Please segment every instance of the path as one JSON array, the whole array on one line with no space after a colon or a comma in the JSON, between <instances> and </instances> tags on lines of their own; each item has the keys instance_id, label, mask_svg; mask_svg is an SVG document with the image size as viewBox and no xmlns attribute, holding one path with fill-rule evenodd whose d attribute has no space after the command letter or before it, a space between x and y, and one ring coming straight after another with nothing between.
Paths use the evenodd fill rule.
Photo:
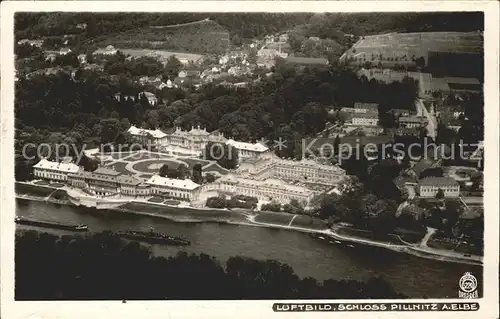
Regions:
<instances>
[{"instance_id":1,"label":"path","mask_svg":"<svg viewBox=\"0 0 500 319\"><path fill-rule=\"evenodd\" d=\"M51 196L60 189L56 189L53 191L46 197L45 198L45 199L43 200L48 201Z\"/></svg>"},{"instance_id":2,"label":"path","mask_svg":"<svg viewBox=\"0 0 500 319\"><path fill-rule=\"evenodd\" d=\"M291 219L288 225L289 226L291 226L293 221L297 216L298 218L298 215L294 215Z\"/></svg>"},{"instance_id":3,"label":"path","mask_svg":"<svg viewBox=\"0 0 500 319\"><path fill-rule=\"evenodd\" d=\"M430 238L436 231L436 229L428 227L427 228L427 232L420 242L419 247L423 247L428 248L427 243Z\"/></svg>"},{"instance_id":4,"label":"path","mask_svg":"<svg viewBox=\"0 0 500 319\"><path fill-rule=\"evenodd\" d=\"M436 136L437 125L436 120L427 110L422 100L418 98L418 99L415 100L415 105L417 109L418 115L426 117L428 122L427 126L428 136L429 136L435 140Z\"/></svg>"}]
</instances>

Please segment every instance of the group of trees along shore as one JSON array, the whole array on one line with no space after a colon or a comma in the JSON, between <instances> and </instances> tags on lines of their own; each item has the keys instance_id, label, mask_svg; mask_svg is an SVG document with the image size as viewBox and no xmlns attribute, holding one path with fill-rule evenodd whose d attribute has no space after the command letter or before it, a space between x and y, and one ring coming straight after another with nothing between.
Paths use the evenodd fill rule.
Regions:
<instances>
[{"instance_id":1,"label":"group of trees along shore","mask_svg":"<svg viewBox=\"0 0 500 319\"><path fill-rule=\"evenodd\" d=\"M15 256L15 300L209 300L272 299L375 299L406 298L396 292L387 282L380 278L372 278L365 282L339 279L331 279L320 282L311 277L299 278L290 266L273 260L256 260L237 256L229 258L223 265L213 257L203 254L198 255L180 252L174 257L154 257L150 249L136 242L126 242L109 232L94 234L87 236L59 236L31 231L16 235Z\"/></svg>"}]
</instances>

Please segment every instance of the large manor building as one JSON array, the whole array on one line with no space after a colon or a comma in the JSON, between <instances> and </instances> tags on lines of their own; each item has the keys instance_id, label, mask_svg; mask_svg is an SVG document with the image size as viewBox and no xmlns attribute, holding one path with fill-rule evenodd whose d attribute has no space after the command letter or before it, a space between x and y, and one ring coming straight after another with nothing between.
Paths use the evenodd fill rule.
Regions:
<instances>
[{"instance_id":1,"label":"large manor building","mask_svg":"<svg viewBox=\"0 0 500 319\"><path fill-rule=\"evenodd\" d=\"M336 165L332 165L322 164L312 159L303 159L299 161L282 159L271 153L267 153L255 158L251 158L243 161L237 170L238 174L257 180L263 180L269 178L277 178L285 180L306 182L312 184L335 185L344 180L346 173L343 169Z\"/></svg>"},{"instance_id":2,"label":"large manor building","mask_svg":"<svg viewBox=\"0 0 500 319\"><path fill-rule=\"evenodd\" d=\"M166 147L175 147L180 148L199 154L204 150L208 142L221 143L233 146L238 150L240 160L257 156L261 154L269 151L269 148L260 143L253 143L234 141L235 140L225 138L223 134L219 132L208 132L205 128L193 127L189 131L185 131L178 127L170 134L165 133L159 129L153 130L142 129L131 125L128 132L133 136L139 139L142 143L146 144L150 142L154 145Z\"/></svg>"},{"instance_id":3,"label":"large manor building","mask_svg":"<svg viewBox=\"0 0 500 319\"><path fill-rule=\"evenodd\" d=\"M128 132L144 143L152 143L160 148L172 147L187 150L198 157L209 142L222 143L237 148L240 164L235 170L211 183L200 185L189 179L173 179L156 175L144 177L137 175L124 174L108 167L100 167L90 173L70 162L57 163L43 159L34 166L35 177L52 181L65 183L90 195L100 197L121 197L126 198L159 196L198 204L202 202L208 193L215 193L219 195L238 194L255 197L262 201L276 200L284 204L294 199L307 204L313 196L329 190L344 179L347 173L338 166L324 164L312 159L304 159L299 161L282 159L276 156L264 144L240 142L225 138L221 133L210 133L203 129L193 127L190 131L184 131L178 128L169 134L158 130L146 130L132 126Z\"/></svg>"}]
</instances>

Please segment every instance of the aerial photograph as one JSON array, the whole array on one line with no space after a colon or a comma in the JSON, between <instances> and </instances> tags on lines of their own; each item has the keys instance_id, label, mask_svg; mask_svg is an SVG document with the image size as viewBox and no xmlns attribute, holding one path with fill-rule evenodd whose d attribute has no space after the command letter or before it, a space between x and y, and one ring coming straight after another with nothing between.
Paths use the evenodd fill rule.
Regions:
<instances>
[{"instance_id":1,"label":"aerial photograph","mask_svg":"<svg viewBox=\"0 0 500 319\"><path fill-rule=\"evenodd\" d=\"M255 12L19 12L14 14L15 213L15 277L15 300L238 300L483 298L484 218L483 192L484 146L484 12L285 13Z\"/></svg>"}]
</instances>

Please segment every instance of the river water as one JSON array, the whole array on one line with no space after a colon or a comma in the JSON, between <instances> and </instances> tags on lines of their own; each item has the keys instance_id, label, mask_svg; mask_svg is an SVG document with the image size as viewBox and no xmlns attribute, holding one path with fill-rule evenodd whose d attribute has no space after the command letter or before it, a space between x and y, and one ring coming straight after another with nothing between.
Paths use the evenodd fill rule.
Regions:
<instances>
[{"instance_id":1,"label":"river water","mask_svg":"<svg viewBox=\"0 0 500 319\"><path fill-rule=\"evenodd\" d=\"M259 259L273 259L290 265L300 277L310 276L319 280L332 279L350 279L364 281L375 276L380 276L389 282L398 292L414 298L458 298L459 278L466 272L470 272L482 282L482 267L436 261L378 248L362 246L348 247L322 242L312 238L306 234L289 230L220 223L180 223L161 218L142 216L115 211L102 212L80 207L66 206L40 201L17 199L16 215L75 224L83 223L88 225L91 232L109 230L148 229L152 225L155 230L176 236L183 236L191 241L191 245L183 247L156 245L151 246L153 254L159 256L173 256L179 251L194 253L203 253L214 256L223 264L229 257L238 255ZM43 229L53 233L65 233L63 231ZM21 226L17 228L29 229L34 227Z\"/></svg>"}]
</instances>

